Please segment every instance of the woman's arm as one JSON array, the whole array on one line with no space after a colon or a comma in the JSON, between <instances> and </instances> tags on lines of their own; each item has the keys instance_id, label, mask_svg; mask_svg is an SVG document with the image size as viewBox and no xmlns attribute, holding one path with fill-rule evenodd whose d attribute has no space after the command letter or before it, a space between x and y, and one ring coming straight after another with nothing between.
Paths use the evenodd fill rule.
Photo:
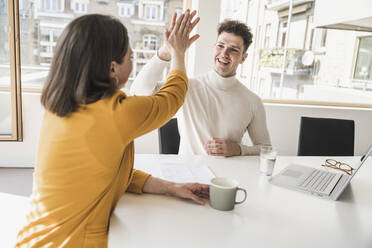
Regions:
<instances>
[{"instance_id":1,"label":"woman's arm","mask_svg":"<svg viewBox=\"0 0 372 248\"><path fill-rule=\"evenodd\" d=\"M164 180L154 177L150 176L146 181L144 185L142 190L146 193L163 194L172 196L186 199L190 199L199 204L203 205L204 203L203 199L209 199L209 185L196 183L176 183Z\"/></svg>"}]
</instances>

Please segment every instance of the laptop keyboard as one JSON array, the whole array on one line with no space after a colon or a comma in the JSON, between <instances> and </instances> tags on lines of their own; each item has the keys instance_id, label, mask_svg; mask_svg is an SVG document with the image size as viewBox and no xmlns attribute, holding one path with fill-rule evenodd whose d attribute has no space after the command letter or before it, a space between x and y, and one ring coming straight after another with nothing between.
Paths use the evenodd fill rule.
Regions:
<instances>
[{"instance_id":1,"label":"laptop keyboard","mask_svg":"<svg viewBox=\"0 0 372 248\"><path fill-rule=\"evenodd\" d=\"M314 169L310 175L297 185L308 190L313 191L322 192L325 190L332 180L336 175L335 173L329 172L322 170L320 170Z\"/></svg>"}]
</instances>

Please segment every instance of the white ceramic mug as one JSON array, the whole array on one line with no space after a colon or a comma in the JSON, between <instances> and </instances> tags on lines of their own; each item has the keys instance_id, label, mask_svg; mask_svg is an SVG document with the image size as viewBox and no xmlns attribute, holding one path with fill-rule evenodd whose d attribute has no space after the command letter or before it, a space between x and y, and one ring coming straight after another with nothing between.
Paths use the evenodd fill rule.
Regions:
<instances>
[{"instance_id":1,"label":"white ceramic mug","mask_svg":"<svg viewBox=\"0 0 372 248\"><path fill-rule=\"evenodd\" d=\"M212 207L218 210L224 210L222 211L232 210L236 204L240 204L244 202L247 197L247 193L245 189L238 187L238 182L233 179L219 177L211 179L210 190L210 203ZM236 196L238 190L244 192L244 199L240 201L236 201Z\"/></svg>"}]
</instances>

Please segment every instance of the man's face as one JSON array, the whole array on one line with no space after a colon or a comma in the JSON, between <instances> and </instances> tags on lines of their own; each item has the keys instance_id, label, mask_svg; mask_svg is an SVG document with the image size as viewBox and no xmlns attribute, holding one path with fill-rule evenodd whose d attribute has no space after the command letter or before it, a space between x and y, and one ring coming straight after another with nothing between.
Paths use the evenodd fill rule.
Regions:
<instances>
[{"instance_id":1,"label":"man's face","mask_svg":"<svg viewBox=\"0 0 372 248\"><path fill-rule=\"evenodd\" d=\"M243 38L232 33L222 32L218 37L217 42L215 46L214 63L214 69L220 76L225 77L229 77L235 75L238 65L243 63L246 58L248 54L247 53L243 53L244 49L244 43Z\"/></svg>"}]
</instances>

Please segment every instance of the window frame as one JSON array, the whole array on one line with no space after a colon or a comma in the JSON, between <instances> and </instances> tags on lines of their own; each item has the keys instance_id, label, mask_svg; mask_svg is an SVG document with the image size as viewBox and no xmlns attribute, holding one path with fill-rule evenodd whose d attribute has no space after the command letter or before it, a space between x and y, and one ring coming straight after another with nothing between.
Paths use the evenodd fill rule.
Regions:
<instances>
[{"instance_id":1,"label":"window frame","mask_svg":"<svg viewBox=\"0 0 372 248\"><path fill-rule=\"evenodd\" d=\"M119 3L118 4L118 16L122 17L131 18L134 14L134 8L133 4Z\"/></svg>"},{"instance_id":2,"label":"window frame","mask_svg":"<svg viewBox=\"0 0 372 248\"><path fill-rule=\"evenodd\" d=\"M20 43L19 10L19 4L18 0L8 0L8 24L10 28L9 37L10 73L10 88L6 87L2 90L6 91L10 91L11 97L11 101L12 125L12 132L10 136L0 136L0 141L23 141L22 116L22 110L21 79L20 47Z\"/></svg>"},{"instance_id":3,"label":"window frame","mask_svg":"<svg viewBox=\"0 0 372 248\"><path fill-rule=\"evenodd\" d=\"M352 65L352 80L359 81L363 81L365 80L355 78L356 69L357 65L357 62L359 57L359 53L360 49L361 39L366 38L372 38L372 35L364 35L362 36L358 36L356 39L355 53L354 58Z\"/></svg>"},{"instance_id":4,"label":"window frame","mask_svg":"<svg viewBox=\"0 0 372 248\"><path fill-rule=\"evenodd\" d=\"M157 50L158 46L158 37L156 35L152 34L144 34L142 37L142 45L143 49L148 49L150 44L154 41L155 41L155 50ZM145 43L147 43L147 46L145 46ZM150 49L148 50L152 50L154 49Z\"/></svg>"},{"instance_id":5,"label":"window frame","mask_svg":"<svg viewBox=\"0 0 372 248\"><path fill-rule=\"evenodd\" d=\"M160 5L152 3L153 4L149 4L148 3L144 4L144 14L143 16L145 20L150 21L155 21L159 20L159 13L158 9ZM153 19L152 16L153 13L154 15L153 10L155 10L155 15ZM149 16L146 15L149 14Z\"/></svg>"}]
</instances>

